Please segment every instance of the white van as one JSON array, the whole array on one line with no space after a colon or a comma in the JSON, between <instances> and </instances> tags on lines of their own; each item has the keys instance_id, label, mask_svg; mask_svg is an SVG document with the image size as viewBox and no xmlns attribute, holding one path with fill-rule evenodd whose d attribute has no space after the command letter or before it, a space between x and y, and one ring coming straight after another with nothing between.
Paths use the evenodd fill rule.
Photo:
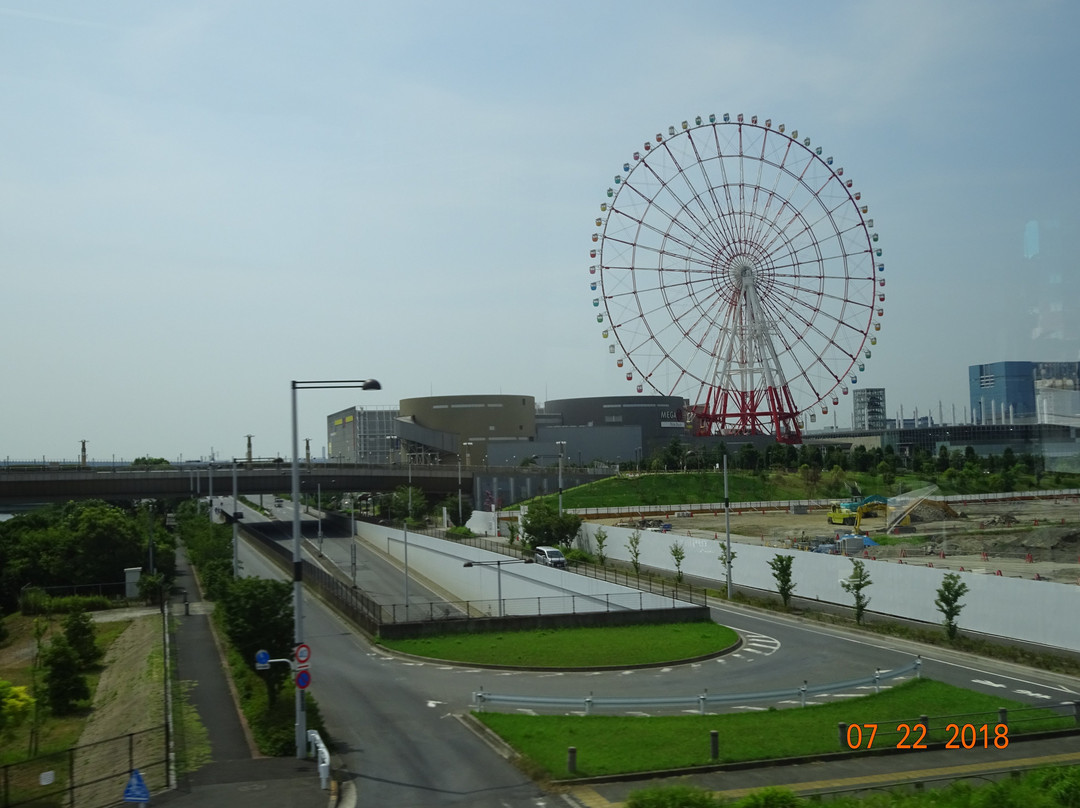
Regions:
<instances>
[{"instance_id":1,"label":"white van","mask_svg":"<svg viewBox=\"0 0 1080 808\"><path fill-rule=\"evenodd\" d=\"M564 569L567 565L566 558L558 548L547 546L537 546L534 552L534 559L536 563Z\"/></svg>"}]
</instances>

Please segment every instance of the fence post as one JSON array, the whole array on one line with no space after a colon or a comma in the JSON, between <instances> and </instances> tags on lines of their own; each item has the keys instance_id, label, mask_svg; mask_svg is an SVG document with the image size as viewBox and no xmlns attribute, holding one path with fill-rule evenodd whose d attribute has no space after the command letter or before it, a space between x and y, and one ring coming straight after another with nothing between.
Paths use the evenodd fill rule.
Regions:
<instances>
[{"instance_id":1,"label":"fence post","mask_svg":"<svg viewBox=\"0 0 1080 808\"><path fill-rule=\"evenodd\" d=\"M710 752L711 760L717 760L719 756L718 730L710 730Z\"/></svg>"},{"instance_id":2,"label":"fence post","mask_svg":"<svg viewBox=\"0 0 1080 808\"><path fill-rule=\"evenodd\" d=\"M1008 712L1007 708L1002 707L998 709L998 723L1003 725L1008 726Z\"/></svg>"},{"instance_id":3,"label":"fence post","mask_svg":"<svg viewBox=\"0 0 1080 808\"><path fill-rule=\"evenodd\" d=\"M569 773L577 773L577 748L572 746L568 747L567 756L567 767Z\"/></svg>"},{"instance_id":4,"label":"fence post","mask_svg":"<svg viewBox=\"0 0 1080 808\"><path fill-rule=\"evenodd\" d=\"M921 714L919 723L921 724L927 734L929 731L928 716Z\"/></svg>"},{"instance_id":5,"label":"fence post","mask_svg":"<svg viewBox=\"0 0 1080 808\"><path fill-rule=\"evenodd\" d=\"M838 722L838 734L840 747L844 748L847 738L847 734L848 724L843 722Z\"/></svg>"},{"instance_id":6,"label":"fence post","mask_svg":"<svg viewBox=\"0 0 1080 808\"><path fill-rule=\"evenodd\" d=\"M75 749L71 747L68 751L68 762L69 770L68 774L69 780L69 786L70 806L75 807L75 789L76 785L75 780Z\"/></svg>"}]
</instances>

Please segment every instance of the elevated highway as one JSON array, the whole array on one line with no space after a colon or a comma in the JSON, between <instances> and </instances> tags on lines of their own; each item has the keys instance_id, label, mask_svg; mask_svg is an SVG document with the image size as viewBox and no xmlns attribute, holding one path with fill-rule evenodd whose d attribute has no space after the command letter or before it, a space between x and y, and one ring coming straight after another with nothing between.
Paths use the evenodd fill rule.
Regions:
<instances>
[{"instance_id":1,"label":"elevated highway","mask_svg":"<svg viewBox=\"0 0 1080 808\"><path fill-rule=\"evenodd\" d=\"M17 509L24 505L81 499L123 500L180 498L232 492L232 463L140 468L71 466L67 467L0 467L0 508ZM466 467L429 465L388 466L303 463L301 467L301 493L358 491L367 492L388 492L410 484L436 500L459 491L472 497L475 507L487 509L495 498L503 506L538 495L558 493L558 474L554 469L535 467ZM237 489L244 495L288 493L291 486L289 463L237 463ZM562 472L564 489L610 475L608 470L576 469Z\"/></svg>"}]
</instances>

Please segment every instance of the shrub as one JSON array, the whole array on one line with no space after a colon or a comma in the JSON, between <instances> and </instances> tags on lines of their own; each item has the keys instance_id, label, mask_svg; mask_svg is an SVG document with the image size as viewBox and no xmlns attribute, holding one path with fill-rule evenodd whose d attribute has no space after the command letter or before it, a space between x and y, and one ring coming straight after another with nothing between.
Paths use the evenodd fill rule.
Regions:
<instances>
[{"instance_id":1,"label":"shrub","mask_svg":"<svg viewBox=\"0 0 1080 808\"><path fill-rule=\"evenodd\" d=\"M78 595L57 597L51 597L44 590L36 588L28 588L21 593L19 599L19 610L24 616L58 614L65 614L74 612L107 610L112 607L112 603L107 597L100 595L82 596Z\"/></svg>"},{"instance_id":2,"label":"shrub","mask_svg":"<svg viewBox=\"0 0 1080 808\"><path fill-rule=\"evenodd\" d=\"M625 804L627 808L719 808L723 803L709 792L699 788L690 786L671 786L645 789L631 793Z\"/></svg>"},{"instance_id":3,"label":"shrub","mask_svg":"<svg viewBox=\"0 0 1080 808\"><path fill-rule=\"evenodd\" d=\"M89 615L84 610L70 612L63 621L63 627L64 637L77 655L84 669L95 664L103 655L102 649L97 645L95 629Z\"/></svg>"},{"instance_id":4,"label":"shrub","mask_svg":"<svg viewBox=\"0 0 1080 808\"><path fill-rule=\"evenodd\" d=\"M60 635L53 638L42 654L42 660L45 670L44 678L49 706L55 715L64 715L75 711L78 702L90 699L91 693L85 677L82 673L82 665L78 654L64 636Z\"/></svg>"}]
</instances>

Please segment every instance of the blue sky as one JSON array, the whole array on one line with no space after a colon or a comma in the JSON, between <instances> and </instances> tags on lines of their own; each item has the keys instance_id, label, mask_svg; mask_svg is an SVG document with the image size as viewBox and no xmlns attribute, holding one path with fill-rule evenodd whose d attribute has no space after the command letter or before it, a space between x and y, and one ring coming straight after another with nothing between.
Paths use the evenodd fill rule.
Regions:
<instances>
[{"instance_id":1,"label":"blue sky","mask_svg":"<svg viewBox=\"0 0 1080 808\"><path fill-rule=\"evenodd\" d=\"M643 139L695 115L745 112L796 126L833 154L869 204L888 257L888 297L879 344L859 384L886 387L889 410L963 412L970 364L1010 359L1077 359L1075 341L1031 343L1033 272L1022 253L1027 221L1046 222L1046 260L1039 267L1077 288L1073 254L1080 202L1076 152L1079 6L1071 2L719 2L434 2L289 4L277 2L98 3L0 0L0 257L4 303L0 329L0 458L74 458L83 438L92 457L241 455L250 433L258 455L289 455L289 380L378 377L382 392L304 392L300 431L322 450L326 413L354 404L393 405L403 397L476 393L525 394L544 399L633 393L601 341L588 286L589 241L604 189Z\"/></svg>"}]
</instances>

